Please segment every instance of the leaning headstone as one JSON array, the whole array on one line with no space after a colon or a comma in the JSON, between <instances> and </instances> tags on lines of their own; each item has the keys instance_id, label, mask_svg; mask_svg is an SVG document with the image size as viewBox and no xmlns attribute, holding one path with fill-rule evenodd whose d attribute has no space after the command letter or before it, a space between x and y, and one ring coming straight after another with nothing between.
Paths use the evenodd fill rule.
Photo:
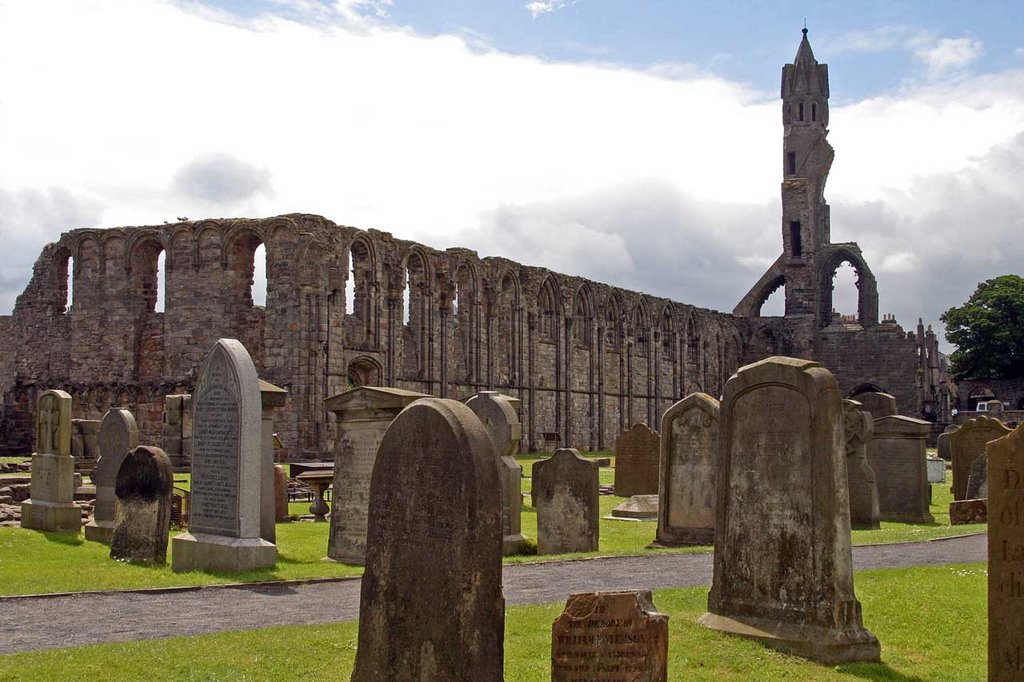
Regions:
<instances>
[{"instance_id":1,"label":"leaning headstone","mask_svg":"<svg viewBox=\"0 0 1024 682\"><path fill-rule=\"evenodd\" d=\"M661 682L667 680L668 616L658 612L652 602L650 591L635 591L580 593L570 595L564 610L552 625L551 682L571 682L595 680L617 680L643 682Z\"/></svg>"},{"instance_id":2,"label":"leaning headstone","mask_svg":"<svg viewBox=\"0 0 1024 682\"><path fill-rule=\"evenodd\" d=\"M74 460L71 454L71 422L72 400L68 393L58 390L48 390L41 393L37 400L36 429L36 449L32 457L30 498L21 503L21 527L44 531L77 532L81 526L81 512L73 503L74 479Z\"/></svg>"},{"instance_id":3,"label":"leaning headstone","mask_svg":"<svg viewBox=\"0 0 1024 682\"><path fill-rule=\"evenodd\" d=\"M854 593L841 397L835 377L816 362L783 357L773 357L739 369L726 383L721 409L713 583L706 612L698 622L711 629L755 639L773 648L833 665L853 661L879 661L879 641L862 625L861 608Z\"/></svg>"},{"instance_id":4,"label":"leaning headstone","mask_svg":"<svg viewBox=\"0 0 1024 682\"><path fill-rule=\"evenodd\" d=\"M189 531L172 539L172 568L175 572L197 570L232 572L271 567L276 563L277 547L261 538L261 520L263 479L261 447L261 399L256 369L248 352L238 340L220 338L209 352L192 395L193 417L193 447Z\"/></svg>"},{"instance_id":5,"label":"leaning headstone","mask_svg":"<svg viewBox=\"0 0 1024 682\"><path fill-rule=\"evenodd\" d=\"M536 462L532 468L533 490L533 504L537 513L538 554L548 554L597 551L599 539L599 469L595 463L581 456L577 450L569 448L559 448L550 458Z\"/></svg>"},{"instance_id":6,"label":"leaning headstone","mask_svg":"<svg viewBox=\"0 0 1024 682\"><path fill-rule=\"evenodd\" d=\"M857 401L843 399L844 435L850 510L851 528L872 530L880 528L879 515L879 502L875 474L868 463L867 446L874 434L874 422L870 414L861 409L862 405Z\"/></svg>"},{"instance_id":7,"label":"leaning headstone","mask_svg":"<svg viewBox=\"0 0 1024 682\"><path fill-rule=\"evenodd\" d=\"M115 511L116 503L115 488L118 472L124 459L139 445L139 433L136 421L130 411L122 408L111 408L104 416L100 423L98 440L100 453L92 478L96 488L96 493L93 517L85 526L85 536L87 540L110 544L115 525Z\"/></svg>"},{"instance_id":8,"label":"leaning headstone","mask_svg":"<svg viewBox=\"0 0 1024 682\"><path fill-rule=\"evenodd\" d=\"M936 440L937 452L939 458L945 461L951 461L952 457L951 450L951 434L960 428L958 425L952 424L945 428L944 432L938 436Z\"/></svg>"},{"instance_id":9,"label":"leaning headstone","mask_svg":"<svg viewBox=\"0 0 1024 682\"><path fill-rule=\"evenodd\" d=\"M874 436L868 445L868 462L876 478L880 516L880 520L919 523L933 523L934 519L930 512L930 486L928 482L926 459L926 439L931 427L930 422L899 415L893 415L874 419Z\"/></svg>"},{"instance_id":10,"label":"leaning headstone","mask_svg":"<svg viewBox=\"0 0 1024 682\"><path fill-rule=\"evenodd\" d=\"M870 413L874 419L898 414L897 407L896 398L890 394L879 392L870 392L858 394L853 398L862 405L861 409Z\"/></svg>"},{"instance_id":11,"label":"leaning headstone","mask_svg":"<svg viewBox=\"0 0 1024 682\"><path fill-rule=\"evenodd\" d=\"M337 415L338 434L335 449L332 508L327 554L329 558L344 563L362 565L365 559L371 478L380 444L387 429L400 412L411 403L428 395L402 389L364 386L355 388L324 400L324 409Z\"/></svg>"},{"instance_id":12,"label":"leaning headstone","mask_svg":"<svg viewBox=\"0 0 1024 682\"><path fill-rule=\"evenodd\" d=\"M171 513L173 481L173 469L169 458L159 447L139 446L124 458L116 477L117 516L111 543L110 558L141 564L165 564Z\"/></svg>"},{"instance_id":13,"label":"leaning headstone","mask_svg":"<svg viewBox=\"0 0 1024 682\"><path fill-rule=\"evenodd\" d=\"M1024 680L1024 608L1020 607L1024 595L1024 426L1019 426L1010 434L988 443L988 478L991 483L988 501L988 678L991 682L1011 680Z\"/></svg>"},{"instance_id":14,"label":"leaning headstone","mask_svg":"<svg viewBox=\"0 0 1024 682\"><path fill-rule=\"evenodd\" d=\"M276 543L276 508L274 462L274 409L286 405L288 391L260 379L259 386L261 402L261 497L262 501L261 512L261 530L260 537L269 542Z\"/></svg>"},{"instance_id":15,"label":"leaning headstone","mask_svg":"<svg viewBox=\"0 0 1024 682\"><path fill-rule=\"evenodd\" d=\"M616 458L614 473L615 495L623 497L645 494L658 494L659 482L660 437L645 424L637 423L618 436L615 447Z\"/></svg>"},{"instance_id":16,"label":"leaning headstone","mask_svg":"<svg viewBox=\"0 0 1024 682\"><path fill-rule=\"evenodd\" d=\"M504 602L501 585L501 514L499 498L494 494L500 483L491 441L479 420L466 406L453 400L425 398L409 406L394 421L381 442L371 484L366 558L359 612L358 647L352 680L502 680L503 672Z\"/></svg>"},{"instance_id":17,"label":"leaning headstone","mask_svg":"<svg viewBox=\"0 0 1024 682\"><path fill-rule=\"evenodd\" d=\"M522 435L521 424L515 409L513 399L494 391L480 391L464 402L480 419L494 444L501 475L501 496L503 539L503 554L509 555L518 553L526 539L521 532L522 484L522 467L514 458Z\"/></svg>"},{"instance_id":18,"label":"leaning headstone","mask_svg":"<svg viewBox=\"0 0 1024 682\"><path fill-rule=\"evenodd\" d=\"M710 544L714 542L715 512L716 465L718 445L719 401L705 393L694 393L671 406L663 415L661 431L659 519L655 545L674 546L693 544Z\"/></svg>"},{"instance_id":19,"label":"leaning headstone","mask_svg":"<svg viewBox=\"0 0 1024 682\"><path fill-rule=\"evenodd\" d=\"M950 435L952 467L952 487L954 500L967 499L967 489L970 473L976 459L985 452L986 443L1006 435L1011 432L1002 422L995 418L982 416L968 420L956 431Z\"/></svg>"}]
</instances>

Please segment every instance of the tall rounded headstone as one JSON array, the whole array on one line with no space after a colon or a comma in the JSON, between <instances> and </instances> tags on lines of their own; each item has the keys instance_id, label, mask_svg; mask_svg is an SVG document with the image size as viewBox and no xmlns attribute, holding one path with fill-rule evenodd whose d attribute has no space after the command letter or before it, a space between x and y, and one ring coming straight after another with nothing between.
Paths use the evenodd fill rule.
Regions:
<instances>
[{"instance_id":1,"label":"tall rounded headstone","mask_svg":"<svg viewBox=\"0 0 1024 682\"><path fill-rule=\"evenodd\" d=\"M115 528L112 535L110 557L114 559L143 564L166 564L166 554L170 525L173 482L173 469L169 458L159 447L139 446L123 459L116 476L115 490L117 502Z\"/></svg>"},{"instance_id":2,"label":"tall rounded headstone","mask_svg":"<svg viewBox=\"0 0 1024 682\"><path fill-rule=\"evenodd\" d=\"M879 661L879 641L863 627L860 604L854 593L841 397L835 377L816 362L783 357L773 357L741 368L726 384L721 410L713 583L708 600L708 611L698 622L711 629L755 639L773 648L831 665L854 661Z\"/></svg>"},{"instance_id":3,"label":"tall rounded headstone","mask_svg":"<svg viewBox=\"0 0 1024 682\"><path fill-rule=\"evenodd\" d=\"M352 680L502 680L503 673L504 601L501 586L501 511L498 497L499 475L492 444L479 419L464 405L452 400L426 398L409 405L392 423L381 442L371 481L365 571L362 578L357 653Z\"/></svg>"},{"instance_id":4,"label":"tall rounded headstone","mask_svg":"<svg viewBox=\"0 0 1024 682\"><path fill-rule=\"evenodd\" d=\"M69 394L60 390L47 390L38 395L36 421L36 450L33 454L30 498L21 503L21 526L28 529L62 532L77 532L81 526L81 511L73 504L74 482L74 459L71 453L71 426L72 400Z\"/></svg>"},{"instance_id":5,"label":"tall rounded headstone","mask_svg":"<svg viewBox=\"0 0 1024 682\"><path fill-rule=\"evenodd\" d=\"M87 540L110 544L115 525L115 510L116 504L115 487L117 475L123 461L139 444L139 430L135 419L131 412L122 408L112 408L105 414L100 424L98 439L100 455L92 476L96 489L96 494L93 517L85 527L85 536Z\"/></svg>"},{"instance_id":6,"label":"tall rounded headstone","mask_svg":"<svg viewBox=\"0 0 1024 682\"><path fill-rule=\"evenodd\" d=\"M874 421L869 413L862 410L860 402L852 400L843 400L844 433L851 525L852 529L869 530L879 529L880 525L879 500L875 474L868 462L867 447L874 434Z\"/></svg>"}]
</instances>

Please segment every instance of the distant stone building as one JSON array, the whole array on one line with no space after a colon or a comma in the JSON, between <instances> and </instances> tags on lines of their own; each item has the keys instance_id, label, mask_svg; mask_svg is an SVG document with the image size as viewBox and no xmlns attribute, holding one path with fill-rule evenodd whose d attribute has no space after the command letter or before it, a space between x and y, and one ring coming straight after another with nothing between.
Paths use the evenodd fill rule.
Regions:
<instances>
[{"instance_id":1,"label":"distant stone building","mask_svg":"<svg viewBox=\"0 0 1024 682\"><path fill-rule=\"evenodd\" d=\"M30 451L34 397L47 388L62 388L73 395L75 417L97 419L111 406L132 409L145 441L159 443L164 395L190 392L205 354L219 337L239 338L251 353L261 377L290 391L289 404L281 409L276 428L290 457L319 456L334 446L334 415L323 409L323 399L354 385L385 385L456 399L484 390L497 390L522 400L523 450L540 449L544 432L559 432L564 446L609 449L620 432L637 421L656 427L664 410L686 394L699 391L719 396L726 379L742 364L777 354L816 359L833 371L846 395L879 389L897 396L902 414L927 416L937 403L931 370L938 357L933 336L906 334L892 318L879 319L877 284L856 243L831 244L829 208L822 195L834 152L826 140L829 92L827 66L816 63L805 33L794 62L783 67L783 253L730 315L457 248L441 251L378 231L340 226L317 215L295 214L265 219L208 220L155 226L72 230L44 248L11 316L0 316L1 454ZM832 279L842 262L850 263L858 273L859 307L855 321L832 317ZM260 244L266 249L267 306L253 305L254 256ZM761 317L761 305L777 287L785 287L785 317ZM164 310L157 311L160 253L165 255Z\"/></svg>"}]
</instances>

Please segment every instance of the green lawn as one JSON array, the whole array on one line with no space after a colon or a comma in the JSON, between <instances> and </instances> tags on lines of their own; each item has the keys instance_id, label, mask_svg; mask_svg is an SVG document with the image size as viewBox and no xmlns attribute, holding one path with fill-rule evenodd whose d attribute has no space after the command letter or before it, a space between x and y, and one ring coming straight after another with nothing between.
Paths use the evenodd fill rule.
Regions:
<instances>
[{"instance_id":1,"label":"green lawn","mask_svg":"<svg viewBox=\"0 0 1024 682\"><path fill-rule=\"evenodd\" d=\"M864 623L881 641L883 663L827 667L769 650L756 643L702 629L695 620L705 611L707 588L691 588L656 591L653 603L669 616L669 680L727 681L764 680L889 680L907 682L917 680L956 681L985 679L987 634L986 597L986 568L984 564L961 565L861 572L856 574L857 594L863 605ZM326 680L349 679L357 642L356 622L324 626L287 627L36 652L0 657L0 677L10 681L101 678L123 680ZM526 682L550 679L549 661L551 624L564 605L560 604L507 608L505 630L505 679Z\"/></svg>"}]
</instances>

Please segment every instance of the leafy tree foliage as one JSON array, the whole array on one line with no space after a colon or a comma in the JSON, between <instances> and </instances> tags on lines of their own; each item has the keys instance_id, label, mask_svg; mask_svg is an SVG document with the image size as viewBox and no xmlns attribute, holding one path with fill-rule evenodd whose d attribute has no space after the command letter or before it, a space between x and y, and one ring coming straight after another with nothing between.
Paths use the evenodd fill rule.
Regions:
<instances>
[{"instance_id":1,"label":"leafy tree foliage","mask_svg":"<svg viewBox=\"0 0 1024 682\"><path fill-rule=\"evenodd\" d=\"M964 305L948 309L941 317L946 326L946 339L958 348L951 355L952 371L957 378L1024 378L1024 278L1017 275L1004 275L982 282Z\"/></svg>"}]
</instances>

